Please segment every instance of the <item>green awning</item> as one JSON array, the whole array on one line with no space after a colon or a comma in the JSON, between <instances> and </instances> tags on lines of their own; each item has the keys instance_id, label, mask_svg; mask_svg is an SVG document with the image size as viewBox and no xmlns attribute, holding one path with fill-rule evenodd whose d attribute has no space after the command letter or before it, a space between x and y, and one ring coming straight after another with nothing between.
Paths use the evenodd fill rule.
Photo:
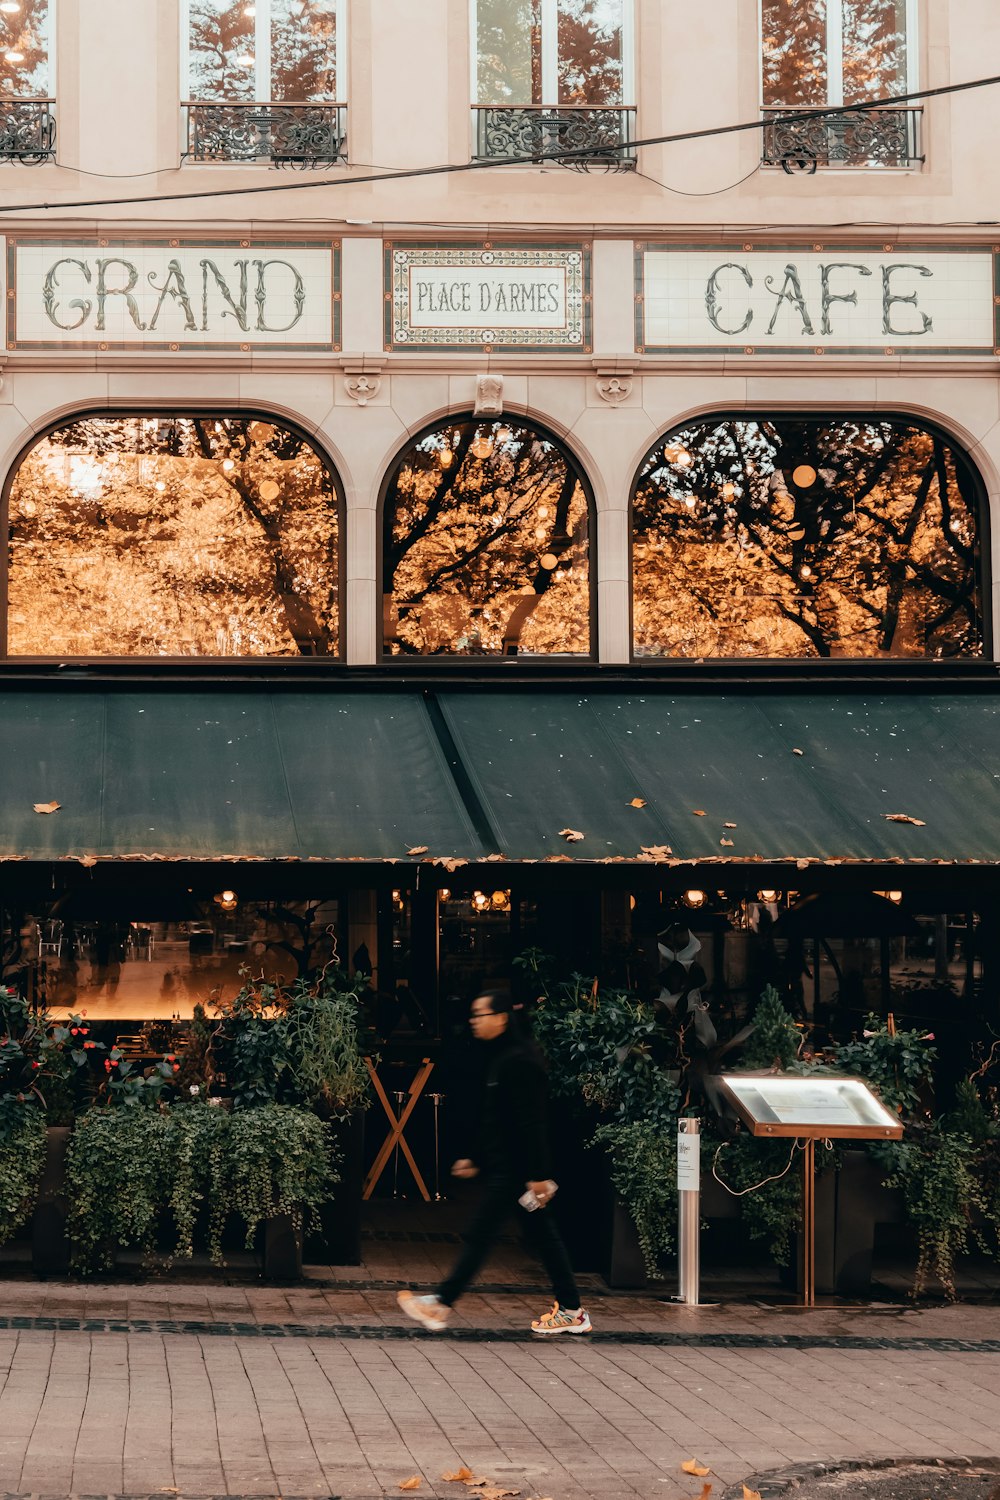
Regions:
<instances>
[{"instance_id":1,"label":"green awning","mask_svg":"<svg viewBox=\"0 0 1000 1500\"><path fill-rule=\"evenodd\" d=\"M158 855L173 858L405 859L407 848L422 844L469 858L481 849L420 695L411 694L179 692L166 689L156 692L6 692L0 695L0 856L45 860L92 854L101 858ZM60 802L57 814L36 814L34 803Z\"/></svg>"},{"instance_id":2,"label":"green awning","mask_svg":"<svg viewBox=\"0 0 1000 1500\"><path fill-rule=\"evenodd\" d=\"M567 856L575 860L665 859L1000 862L1000 696L982 692L681 694L671 690L503 691L469 687L429 695L402 684L396 689L303 691L16 689L0 692L0 857L41 861L66 858L405 860L411 847L427 848L426 856L476 861L498 852L515 861ZM55 814L35 813L33 804L61 803ZM584 834L571 844L559 835L565 827Z\"/></svg>"},{"instance_id":3,"label":"green awning","mask_svg":"<svg viewBox=\"0 0 1000 1500\"><path fill-rule=\"evenodd\" d=\"M510 857L636 858L645 848L669 847L675 859L792 859L1000 861L1000 696L977 694L892 695L744 694L685 696L654 691L550 696L518 694L444 695L441 706L502 850ZM584 833L584 841L569 845L559 836L564 827ZM925 825L891 821L889 815L917 819Z\"/></svg>"}]
</instances>

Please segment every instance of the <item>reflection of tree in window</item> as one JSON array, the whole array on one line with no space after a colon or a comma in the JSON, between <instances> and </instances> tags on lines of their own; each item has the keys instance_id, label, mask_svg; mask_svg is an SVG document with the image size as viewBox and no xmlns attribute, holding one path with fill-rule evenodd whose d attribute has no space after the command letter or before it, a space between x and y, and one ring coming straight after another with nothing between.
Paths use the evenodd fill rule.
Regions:
<instances>
[{"instance_id":1,"label":"reflection of tree in window","mask_svg":"<svg viewBox=\"0 0 1000 1500\"><path fill-rule=\"evenodd\" d=\"M189 23L188 82L190 98L200 101L252 101L255 96L255 7L240 0L230 4L224 0L192 0Z\"/></svg>"},{"instance_id":2,"label":"reflection of tree in window","mask_svg":"<svg viewBox=\"0 0 1000 1500\"><path fill-rule=\"evenodd\" d=\"M15 13L0 13L0 95L10 98L48 97L51 91L48 50L49 0L21 0Z\"/></svg>"},{"instance_id":3,"label":"reflection of tree in window","mask_svg":"<svg viewBox=\"0 0 1000 1500\"><path fill-rule=\"evenodd\" d=\"M846 104L906 91L907 76L906 0L795 0L763 0L762 13L763 102L766 107L787 106L801 107Z\"/></svg>"},{"instance_id":4,"label":"reflection of tree in window","mask_svg":"<svg viewBox=\"0 0 1000 1500\"><path fill-rule=\"evenodd\" d=\"M335 101L337 97L335 0L271 0L271 51L272 99L276 101L303 102Z\"/></svg>"},{"instance_id":5,"label":"reflection of tree in window","mask_svg":"<svg viewBox=\"0 0 1000 1500\"><path fill-rule=\"evenodd\" d=\"M559 0L552 28L543 19L541 0L478 0L476 13L477 71L476 100L481 104L521 106L575 103L594 105L620 105L623 101L623 0Z\"/></svg>"},{"instance_id":6,"label":"reflection of tree in window","mask_svg":"<svg viewBox=\"0 0 1000 1500\"><path fill-rule=\"evenodd\" d=\"M553 441L529 427L510 422L477 424L464 422L429 432L406 453L388 487L384 516L383 583L385 606L385 650L392 654L496 654L585 653L589 651L588 502L576 473Z\"/></svg>"},{"instance_id":7,"label":"reflection of tree in window","mask_svg":"<svg viewBox=\"0 0 1000 1500\"><path fill-rule=\"evenodd\" d=\"M634 644L638 655L920 657L978 656L984 650L976 480L963 456L937 435L907 423L848 419L719 421L691 426L660 442L644 464L633 500Z\"/></svg>"},{"instance_id":8,"label":"reflection of tree in window","mask_svg":"<svg viewBox=\"0 0 1000 1500\"><path fill-rule=\"evenodd\" d=\"M330 474L316 452L299 436L267 421L249 418L152 417L89 418L59 429L32 448L15 475L10 498L8 649L11 654L256 656L334 653L338 648L338 504Z\"/></svg>"},{"instance_id":9,"label":"reflection of tree in window","mask_svg":"<svg viewBox=\"0 0 1000 1500\"><path fill-rule=\"evenodd\" d=\"M242 0L191 0L188 45L190 98L199 102L269 100L299 103L336 101L336 0L258 0L254 5ZM266 56L270 55L270 77L266 77Z\"/></svg>"}]
</instances>

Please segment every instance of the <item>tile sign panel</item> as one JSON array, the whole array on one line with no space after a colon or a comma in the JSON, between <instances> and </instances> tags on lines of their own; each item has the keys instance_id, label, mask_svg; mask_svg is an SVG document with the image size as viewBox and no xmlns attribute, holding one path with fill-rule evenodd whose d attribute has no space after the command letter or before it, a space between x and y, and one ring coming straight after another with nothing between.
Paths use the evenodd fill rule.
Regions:
<instances>
[{"instance_id":1,"label":"tile sign panel","mask_svg":"<svg viewBox=\"0 0 1000 1500\"><path fill-rule=\"evenodd\" d=\"M475 244L384 244L385 346L387 350L510 350L528 352L591 352L591 265L589 244L516 245L487 242Z\"/></svg>"},{"instance_id":2,"label":"tile sign panel","mask_svg":"<svg viewBox=\"0 0 1000 1500\"><path fill-rule=\"evenodd\" d=\"M824 247L731 245L715 247L636 244L636 349L648 353L834 354L1000 356L999 247L837 246Z\"/></svg>"},{"instance_id":3,"label":"tile sign panel","mask_svg":"<svg viewBox=\"0 0 1000 1500\"><path fill-rule=\"evenodd\" d=\"M251 239L47 238L23 236L7 238L7 350L226 350L337 351L340 346L340 242L299 242Z\"/></svg>"}]
</instances>

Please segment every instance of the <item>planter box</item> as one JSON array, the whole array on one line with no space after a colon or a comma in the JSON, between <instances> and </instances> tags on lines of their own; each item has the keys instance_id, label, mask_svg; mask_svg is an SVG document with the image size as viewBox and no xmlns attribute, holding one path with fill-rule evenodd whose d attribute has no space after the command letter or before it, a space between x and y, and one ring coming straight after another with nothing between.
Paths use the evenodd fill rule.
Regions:
<instances>
[{"instance_id":1,"label":"planter box","mask_svg":"<svg viewBox=\"0 0 1000 1500\"><path fill-rule=\"evenodd\" d=\"M48 1127L46 1159L31 1225L31 1243L32 1269L38 1277L66 1275L70 1268L70 1244L67 1232L68 1203L65 1194L65 1164L71 1133L71 1127Z\"/></svg>"},{"instance_id":2,"label":"planter box","mask_svg":"<svg viewBox=\"0 0 1000 1500\"><path fill-rule=\"evenodd\" d=\"M362 1190L365 1172L365 1109L356 1109L347 1116L333 1118L334 1132L341 1152L340 1181L334 1186L332 1198L321 1209L319 1214L320 1228L309 1235L305 1246L308 1261L337 1265L359 1265L361 1261Z\"/></svg>"},{"instance_id":3,"label":"planter box","mask_svg":"<svg viewBox=\"0 0 1000 1500\"><path fill-rule=\"evenodd\" d=\"M301 1228L296 1228L290 1215L279 1215L265 1221L263 1228L263 1273L268 1280L292 1281L301 1279L303 1262L303 1242Z\"/></svg>"}]
</instances>

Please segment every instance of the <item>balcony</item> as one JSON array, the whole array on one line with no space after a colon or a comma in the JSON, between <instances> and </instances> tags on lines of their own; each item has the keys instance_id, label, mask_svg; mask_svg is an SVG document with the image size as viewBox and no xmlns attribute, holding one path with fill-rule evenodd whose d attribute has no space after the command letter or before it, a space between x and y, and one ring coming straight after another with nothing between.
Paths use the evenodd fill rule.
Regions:
<instances>
[{"instance_id":1,"label":"balcony","mask_svg":"<svg viewBox=\"0 0 1000 1500\"><path fill-rule=\"evenodd\" d=\"M598 168L607 171L635 170L635 152L630 143L634 138L635 109L630 107L574 105L542 106L494 106L473 106L474 136L474 159L513 163L538 163L558 152L576 152L557 163L583 172Z\"/></svg>"},{"instance_id":2,"label":"balcony","mask_svg":"<svg viewBox=\"0 0 1000 1500\"><path fill-rule=\"evenodd\" d=\"M908 168L923 162L924 158L918 154L921 109L887 107L868 110L846 110L833 116L817 111L815 119L802 118L810 113L804 109L765 110L761 162L767 166L781 166L787 173L802 172L810 174L821 168Z\"/></svg>"},{"instance_id":3,"label":"balcony","mask_svg":"<svg viewBox=\"0 0 1000 1500\"><path fill-rule=\"evenodd\" d=\"M55 159L56 124L51 108L55 101L50 98L29 99L13 98L0 98L0 162L16 161L28 164L38 164Z\"/></svg>"},{"instance_id":4,"label":"balcony","mask_svg":"<svg viewBox=\"0 0 1000 1500\"><path fill-rule=\"evenodd\" d=\"M187 123L185 159L201 163L268 162L275 167L327 167L346 160L346 105L334 103L188 103L184 105Z\"/></svg>"}]
</instances>

